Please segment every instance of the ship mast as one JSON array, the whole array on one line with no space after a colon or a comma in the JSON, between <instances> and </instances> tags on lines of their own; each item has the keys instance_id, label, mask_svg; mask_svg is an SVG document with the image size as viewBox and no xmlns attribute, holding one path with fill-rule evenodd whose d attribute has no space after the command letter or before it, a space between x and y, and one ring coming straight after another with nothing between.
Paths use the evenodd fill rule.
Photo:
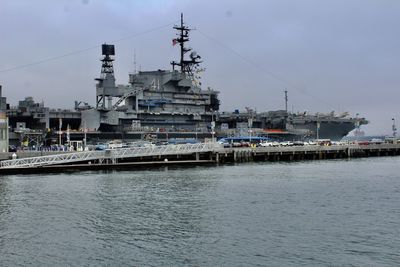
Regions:
<instances>
[{"instance_id":1,"label":"ship mast","mask_svg":"<svg viewBox=\"0 0 400 267\"><path fill-rule=\"evenodd\" d=\"M180 62L172 61L171 64L174 71L176 66L180 66L180 72L186 74L193 79L194 75L194 71L198 66L200 62L201 64L200 57L194 50L193 52L191 48L185 47L185 43L189 41L189 33L192 29L185 25L183 19L183 13L181 13L181 21L179 26L175 25L173 28L178 31L177 38L173 39L173 45L179 44L180 48ZM191 58L188 60L185 59L185 54L192 51L189 56Z\"/></svg>"}]
</instances>

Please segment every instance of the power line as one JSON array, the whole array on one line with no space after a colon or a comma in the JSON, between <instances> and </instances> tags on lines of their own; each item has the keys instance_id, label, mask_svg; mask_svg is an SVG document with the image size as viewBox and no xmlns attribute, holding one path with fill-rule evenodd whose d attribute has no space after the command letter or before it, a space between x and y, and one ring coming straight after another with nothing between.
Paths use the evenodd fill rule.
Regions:
<instances>
[{"instance_id":1,"label":"power line","mask_svg":"<svg viewBox=\"0 0 400 267\"><path fill-rule=\"evenodd\" d=\"M198 29L195 30L205 37L221 47L229 51L250 65L259 70L267 74L277 80L286 85L290 88L292 88L301 93L317 100L320 102L325 104L329 106L334 109L334 107L329 103L320 98L310 94L301 89L300 89L295 85L287 80L282 78L281 77L266 69L255 62L244 56L232 48L222 42L211 36L205 33Z\"/></svg>"},{"instance_id":2,"label":"power line","mask_svg":"<svg viewBox=\"0 0 400 267\"><path fill-rule=\"evenodd\" d=\"M25 64L24 64L6 69L0 70L0 73L4 73L33 66L41 64L71 56L83 53L91 50L98 49L102 46L101 45L97 45L95 46L94 46L78 50L61 55L48 58ZM122 38L111 41L112 43L116 43L137 37L143 35L168 27L176 23L178 21L175 21L170 23L156 27L151 29L126 36Z\"/></svg>"}]
</instances>

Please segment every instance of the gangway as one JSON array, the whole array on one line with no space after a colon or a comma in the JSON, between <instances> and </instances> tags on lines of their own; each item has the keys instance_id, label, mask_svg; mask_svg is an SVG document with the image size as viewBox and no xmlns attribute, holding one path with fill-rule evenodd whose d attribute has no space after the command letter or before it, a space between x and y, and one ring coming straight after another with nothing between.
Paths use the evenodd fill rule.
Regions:
<instances>
[{"instance_id":1,"label":"gangway","mask_svg":"<svg viewBox=\"0 0 400 267\"><path fill-rule=\"evenodd\" d=\"M126 93L118 99L116 103L114 104L112 108L113 110L117 110L118 106L125 100L130 97L138 94L146 88L138 87L140 88L134 88Z\"/></svg>"},{"instance_id":2,"label":"gangway","mask_svg":"<svg viewBox=\"0 0 400 267\"><path fill-rule=\"evenodd\" d=\"M1 161L0 164L0 169L30 168L54 165L61 165L65 164L92 161L100 163L110 162L113 163L117 163L119 159L152 156L175 155L181 155L205 152L210 152L221 148L221 144L209 142L211 143L186 144L170 145L143 147L133 147L114 149L109 149L102 151L89 151L70 153L34 157Z\"/></svg>"}]
</instances>

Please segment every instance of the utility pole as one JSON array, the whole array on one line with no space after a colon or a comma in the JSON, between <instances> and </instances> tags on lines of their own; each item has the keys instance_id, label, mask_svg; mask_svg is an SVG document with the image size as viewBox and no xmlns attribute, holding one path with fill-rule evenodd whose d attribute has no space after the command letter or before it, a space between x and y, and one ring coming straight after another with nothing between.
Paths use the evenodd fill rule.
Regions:
<instances>
[{"instance_id":1,"label":"utility pole","mask_svg":"<svg viewBox=\"0 0 400 267\"><path fill-rule=\"evenodd\" d=\"M71 146L70 137L70 127L68 123L67 128L66 135L68 147L69 150Z\"/></svg>"},{"instance_id":2,"label":"utility pole","mask_svg":"<svg viewBox=\"0 0 400 267\"><path fill-rule=\"evenodd\" d=\"M283 91L285 92L285 108L286 114L288 111L288 94L287 96L288 91L287 90Z\"/></svg>"},{"instance_id":3,"label":"utility pole","mask_svg":"<svg viewBox=\"0 0 400 267\"><path fill-rule=\"evenodd\" d=\"M59 147L61 147L61 142L62 128L62 118L59 118Z\"/></svg>"},{"instance_id":4,"label":"utility pole","mask_svg":"<svg viewBox=\"0 0 400 267\"><path fill-rule=\"evenodd\" d=\"M84 123L84 137L83 142L84 140L83 145L83 151L87 150L86 149L87 143L87 133L86 120Z\"/></svg>"},{"instance_id":5,"label":"utility pole","mask_svg":"<svg viewBox=\"0 0 400 267\"><path fill-rule=\"evenodd\" d=\"M214 110L211 110L212 113L211 116L212 114L211 127L212 141L214 144L215 140L215 127L214 114Z\"/></svg>"},{"instance_id":6,"label":"utility pole","mask_svg":"<svg viewBox=\"0 0 400 267\"><path fill-rule=\"evenodd\" d=\"M253 115L251 115L248 119L249 135L249 141L251 145L252 137L252 131L253 119Z\"/></svg>"},{"instance_id":7,"label":"utility pole","mask_svg":"<svg viewBox=\"0 0 400 267\"><path fill-rule=\"evenodd\" d=\"M248 114L248 124L249 140L251 144L252 136L252 128L253 124L254 116L255 115L253 109L252 109L248 107L246 107L246 110Z\"/></svg>"},{"instance_id":8,"label":"utility pole","mask_svg":"<svg viewBox=\"0 0 400 267\"><path fill-rule=\"evenodd\" d=\"M395 122L395 118L392 118L393 124L392 125L393 137L396 137L397 135L397 128Z\"/></svg>"},{"instance_id":9,"label":"utility pole","mask_svg":"<svg viewBox=\"0 0 400 267\"><path fill-rule=\"evenodd\" d=\"M136 52L134 48L134 56L133 60L134 68L134 74L136 74Z\"/></svg>"}]
</instances>

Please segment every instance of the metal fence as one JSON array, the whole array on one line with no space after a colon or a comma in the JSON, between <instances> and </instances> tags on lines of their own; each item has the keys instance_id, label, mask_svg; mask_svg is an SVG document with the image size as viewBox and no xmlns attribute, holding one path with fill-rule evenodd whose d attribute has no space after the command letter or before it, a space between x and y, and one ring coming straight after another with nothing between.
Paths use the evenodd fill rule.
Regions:
<instances>
[{"instance_id":1,"label":"metal fence","mask_svg":"<svg viewBox=\"0 0 400 267\"><path fill-rule=\"evenodd\" d=\"M1 161L0 164L0 169L13 168L24 168L66 164L71 163L78 162L97 161L102 162L108 159L115 163L119 159L151 156L174 155L179 155L197 153L213 151L222 147L216 143L199 143L197 144L188 144L168 145L160 146L138 147L134 147L115 149L110 149L102 151L88 151L72 153L60 154L35 157L17 159Z\"/></svg>"}]
</instances>

